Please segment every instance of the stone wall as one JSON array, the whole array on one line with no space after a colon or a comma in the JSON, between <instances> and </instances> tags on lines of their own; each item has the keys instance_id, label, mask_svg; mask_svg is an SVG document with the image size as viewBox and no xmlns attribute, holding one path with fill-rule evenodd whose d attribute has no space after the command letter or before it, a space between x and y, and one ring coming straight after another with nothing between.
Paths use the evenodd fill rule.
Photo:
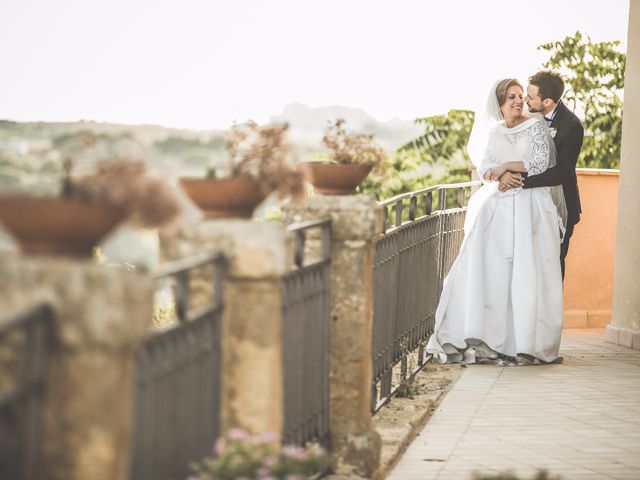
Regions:
<instances>
[{"instance_id":1,"label":"stone wall","mask_svg":"<svg viewBox=\"0 0 640 480\"><path fill-rule=\"evenodd\" d=\"M19 311L41 302L49 303L55 311L55 337L46 368L43 459L35 478L58 480L81 479L124 479L128 476L136 347L151 330L153 282L149 277L121 269L99 266L88 261L57 258L23 258L4 254L0 259L0 276L3 282L0 292L0 311L6 314Z\"/></svg>"}]
</instances>

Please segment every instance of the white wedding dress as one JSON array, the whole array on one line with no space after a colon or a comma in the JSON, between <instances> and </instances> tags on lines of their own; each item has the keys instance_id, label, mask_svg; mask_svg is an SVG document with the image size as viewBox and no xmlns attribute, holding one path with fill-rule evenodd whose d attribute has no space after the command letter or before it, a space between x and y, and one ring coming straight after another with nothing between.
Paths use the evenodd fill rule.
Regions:
<instances>
[{"instance_id":1,"label":"white wedding dress","mask_svg":"<svg viewBox=\"0 0 640 480\"><path fill-rule=\"evenodd\" d=\"M519 188L499 193L497 182L490 182L483 185L470 199L465 222L465 236L458 256L445 280L436 314L435 328L426 350L442 362L521 364L557 361L563 320L563 289L559 258L563 224L549 187L525 189ZM523 161L529 175L541 173L549 167L549 159L554 157L553 143L543 119L534 117L509 130L503 120L491 128L486 150L477 172L482 178L487 169L500 163L511 161Z\"/></svg>"}]
</instances>

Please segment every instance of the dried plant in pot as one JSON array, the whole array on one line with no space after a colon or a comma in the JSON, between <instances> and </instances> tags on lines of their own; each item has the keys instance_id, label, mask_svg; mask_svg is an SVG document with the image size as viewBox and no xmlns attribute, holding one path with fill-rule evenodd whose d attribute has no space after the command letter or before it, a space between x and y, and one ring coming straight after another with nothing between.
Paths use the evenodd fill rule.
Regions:
<instances>
[{"instance_id":1,"label":"dried plant in pot","mask_svg":"<svg viewBox=\"0 0 640 480\"><path fill-rule=\"evenodd\" d=\"M227 137L226 148L229 156L226 169L220 170L210 169L204 178L184 177L180 179L181 186L194 203L201 209L205 218L227 218L231 217L250 218L258 205L272 192L276 192L281 198L288 197L299 198L304 195L304 175L290 159L292 150L285 140L288 124L276 124L261 126L253 122L231 126Z\"/></svg>"},{"instance_id":2,"label":"dried plant in pot","mask_svg":"<svg viewBox=\"0 0 640 480\"><path fill-rule=\"evenodd\" d=\"M322 141L330 152L327 162L309 162L304 164L307 178L314 187L315 192L330 195L347 195L355 193L357 187L371 172L383 174L387 157L385 151L375 142L373 134L347 132L344 127L345 119L338 119L328 126Z\"/></svg>"},{"instance_id":3,"label":"dried plant in pot","mask_svg":"<svg viewBox=\"0 0 640 480\"><path fill-rule=\"evenodd\" d=\"M87 174L76 176L72 175L72 161L66 160L60 195L56 197L35 196L21 193L0 193L0 222L16 240L22 252L28 254L68 255L87 258L99 242L122 221L127 220L142 227L155 228L166 226L180 214L180 202L165 179L151 175L143 161L133 159L121 158L100 162Z\"/></svg>"}]
</instances>

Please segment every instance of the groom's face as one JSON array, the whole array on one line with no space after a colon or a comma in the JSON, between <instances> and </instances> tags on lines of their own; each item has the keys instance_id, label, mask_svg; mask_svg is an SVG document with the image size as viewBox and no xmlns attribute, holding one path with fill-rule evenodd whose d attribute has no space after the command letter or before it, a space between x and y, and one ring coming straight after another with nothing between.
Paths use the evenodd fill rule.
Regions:
<instances>
[{"instance_id":1,"label":"groom's face","mask_svg":"<svg viewBox=\"0 0 640 480\"><path fill-rule=\"evenodd\" d=\"M527 95L525 98L529 111L535 113L539 112L545 114L546 106L539 96L539 87L532 85L527 85Z\"/></svg>"}]
</instances>

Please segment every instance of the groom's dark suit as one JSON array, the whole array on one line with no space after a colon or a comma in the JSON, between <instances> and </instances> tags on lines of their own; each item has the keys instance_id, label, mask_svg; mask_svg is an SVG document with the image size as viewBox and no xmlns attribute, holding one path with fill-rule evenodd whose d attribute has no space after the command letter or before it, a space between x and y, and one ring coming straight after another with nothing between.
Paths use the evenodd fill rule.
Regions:
<instances>
[{"instance_id":1,"label":"groom's dark suit","mask_svg":"<svg viewBox=\"0 0 640 480\"><path fill-rule=\"evenodd\" d=\"M532 188L546 186L562 185L564 192L568 214L567 229L561 248L561 254L560 258L563 278L565 271L565 260L568 250L570 238L573 232L574 226L580 219L581 208L576 173L576 165L583 141L584 130L578 117L565 106L560 100L556 107L554 115L550 125L550 129L556 129L554 141L557 152L557 165L540 174L527 177L524 183L524 188Z\"/></svg>"}]
</instances>

